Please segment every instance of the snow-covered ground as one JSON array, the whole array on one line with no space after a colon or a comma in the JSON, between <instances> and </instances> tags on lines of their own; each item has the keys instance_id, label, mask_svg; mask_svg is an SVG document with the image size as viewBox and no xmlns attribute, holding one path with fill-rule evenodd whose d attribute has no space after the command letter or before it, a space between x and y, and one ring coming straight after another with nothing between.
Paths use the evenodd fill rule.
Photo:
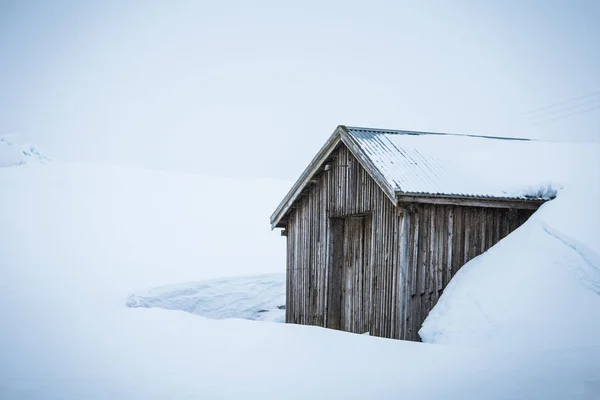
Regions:
<instances>
[{"instance_id":1,"label":"snow-covered ground","mask_svg":"<svg viewBox=\"0 0 600 400\"><path fill-rule=\"evenodd\" d=\"M261 179L239 179L55 162L0 168L0 399L63 399L332 398L589 399L600 393L600 340L591 336L598 324L596 273L598 248L598 226L589 208L595 198L583 199L578 191L567 188L532 220L489 252L473 261L453 281L421 332L426 339L440 344L409 343L304 326L245 320L281 304L283 287L277 280L285 270L285 244L278 232L269 231L268 216L290 185L286 182ZM511 346L511 340L529 344L532 337L540 339L540 346ZM553 330L564 320L565 330ZM281 317L269 312L269 321Z\"/></svg>"}]
</instances>

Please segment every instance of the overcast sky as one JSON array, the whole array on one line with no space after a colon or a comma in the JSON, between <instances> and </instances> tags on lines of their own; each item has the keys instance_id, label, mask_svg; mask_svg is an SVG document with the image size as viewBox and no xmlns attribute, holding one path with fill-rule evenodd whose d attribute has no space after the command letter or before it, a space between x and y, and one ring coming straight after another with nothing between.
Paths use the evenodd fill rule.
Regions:
<instances>
[{"instance_id":1,"label":"overcast sky","mask_svg":"<svg viewBox=\"0 0 600 400\"><path fill-rule=\"evenodd\" d=\"M232 175L247 175L295 179L338 124L402 129L542 138L552 140L600 140L600 1L420 1L410 2L160 1L0 1L0 133L20 132L58 159L101 162Z\"/></svg>"}]
</instances>

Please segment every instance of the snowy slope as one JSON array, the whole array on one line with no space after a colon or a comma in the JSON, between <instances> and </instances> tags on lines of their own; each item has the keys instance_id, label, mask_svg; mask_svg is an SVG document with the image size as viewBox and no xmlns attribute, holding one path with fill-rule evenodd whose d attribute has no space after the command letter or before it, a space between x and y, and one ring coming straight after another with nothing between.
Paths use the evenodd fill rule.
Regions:
<instances>
[{"instance_id":1,"label":"snowy slope","mask_svg":"<svg viewBox=\"0 0 600 400\"><path fill-rule=\"evenodd\" d=\"M600 345L589 343L583 348L569 341L549 350L522 349L517 352L491 348L478 349L402 342L327 330L315 327L229 319L214 320L182 311L126 306L127 301L148 307L158 300L163 308L185 308L185 290L194 290L193 301L227 293L253 293L259 301L263 296L251 289L251 281L221 278L284 272L285 240L268 228L267 215L289 187L289 183L259 179L235 179L55 162L36 168L0 168L0 327L0 399L139 399L256 398L264 399L347 398L394 398L447 399L482 398L585 399L600 391ZM235 296L228 305L241 304L240 314L230 316L245 318L254 311L240 296ZM569 232L568 220L551 227L562 233ZM272 286L269 279L256 287L259 292ZM201 308L199 314L215 317Z\"/></svg>"},{"instance_id":2,"label":"snowy slope","mask_svg":"<svg viewBox=\"0 0 600 400\"><path fill-rule=\"evenodd\" d=\"M43 163L49 161L47 157L40 153L35 145L23 141L20 135L16 134L5 134L0 136L0 167L8 167L24 165L30 163Z\"/></svg>"},{"instance_id":3,"label":"snowy slope","mask_svg":"<svg viewBox=\"0 0 600 400\"><path fill-rule=\"evenodd\" d=\"M200 175L191 175L84 164L68 164L55 161L34 169L0 169L0 189L8 195L0 197L0 244L4 260L21 265L46 265L49 273L79 273L98 282L98 290L113 291L122 306L127 296L137 291L169 284L260 273L282 273L285 268L285 245L278 232L271 232L265 222L273 203L289 186L288 182L265 179L234 179ZM21 251L32 242L36 243L35 251ZM4 263L8 274L19 268ZM254 191L262 196L246 196Z\"/></svg>"}]
</instances>

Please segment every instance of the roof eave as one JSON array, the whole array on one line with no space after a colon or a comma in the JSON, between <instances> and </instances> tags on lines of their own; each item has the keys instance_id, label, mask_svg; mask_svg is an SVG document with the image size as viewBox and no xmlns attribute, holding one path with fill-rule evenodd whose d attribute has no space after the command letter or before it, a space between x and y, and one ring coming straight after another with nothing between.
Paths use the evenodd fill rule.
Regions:
<instances>
[{"instance_id":1,"label":"roof eave","mask_svg":"<svg viewBox=\"0 0 600 400\"><path fill-rule=\"evenodd\" d=\"M461 205L482 207L503 208L528 209L537 209L544 203L554 198L522 198L500 197L489 197L477 196L455 195L420 193L414 193L404 192L400 190L396 190L396 199L399 204L403 202L412 202L436 204L457 205Z\"/></svg>"}]
</instances>

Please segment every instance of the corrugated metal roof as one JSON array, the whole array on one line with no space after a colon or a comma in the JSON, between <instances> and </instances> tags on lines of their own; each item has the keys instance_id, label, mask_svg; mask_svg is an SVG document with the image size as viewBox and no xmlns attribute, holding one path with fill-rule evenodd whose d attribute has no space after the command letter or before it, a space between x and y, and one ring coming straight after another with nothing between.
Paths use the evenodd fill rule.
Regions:
<instances>
[{"instance_id":1,"label":"corrugated metal roof","mask_svg":"<svg viewBox=\"0 0 600 400\"><path fill-rule=\"evenodd\" d=\"M546 199L552 196L553 192L545 190L541 187L554 176L549 173L547 163L534 160L536 154L557 155L563 152L566 144L511 138L404 131L384 130L367 128L347 127L346 131L363 154L383 176L389 186L397 192L412 194L423 194L468 197L524 199Z\"/></svg>"},{"instance_id":2,"label":"corrugated metal roof","mask_svg":"<svg viewBox=\"0 0 600 400\"><path fill-rule=\"evenodd\" d=\"M599 144L581 143L548 142L515 138L407 131L338 126L280 204L271 217L272 226L276 226L296 200L313 175L340 142L347 145L394 204L398 195L410 195L525 200L545 200L553 197L556 190L566 182L585 182L586 171L591 168L600 168L600 148Z\"/></svg>"}]
</instances>

